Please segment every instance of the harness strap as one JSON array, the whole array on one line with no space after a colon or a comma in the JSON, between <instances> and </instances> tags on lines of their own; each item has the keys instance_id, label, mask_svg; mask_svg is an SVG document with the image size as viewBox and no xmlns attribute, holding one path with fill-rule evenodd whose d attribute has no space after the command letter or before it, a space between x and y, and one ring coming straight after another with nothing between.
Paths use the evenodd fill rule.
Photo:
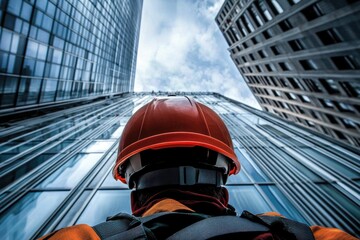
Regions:
<instances>
[{"instance_id":1,"label":"harness strap","mask_svg":"<svg viewBox=\"0 0 360 240\"><path fill-rule=\"evenodd\" d=\"M180 239L193 240L201 238L204 239L219 239L233 237L240 235L242 239L251 239L261 234L270 232L281 239L294 240L315 240L311 230L307 225L285 218L270 216L261 216L253 215L245 210L240 217L226 215L213 217L208 215L196 213L166 212L159 213L146 217L138 218L131 215L122 213L109 218L105 222L92 227L101 239L111 240L122 239L155 239L154 234L162 239L175 240ZM170 229L164 228L158 229L157 234L151 226L156 226L157 223L168 226ZM163 230L169 233L164 233Z\"/></svg>"},{"instance_id":2,"label":"harness strap","mask_svg":"<svg viewBox=\"0 0 360 240\"><path fill-rule=\"evenodd\" d=\"M296 240L314 240L313 234L310 228L305 224L285 218L281 217L273 216L258 216L251 213L247 211L243 211L240 218L245 218L250 220L264 225L268 227L274 234L278 235L281 239Z\"/></svg>"},{"instance_id":3,"label":"harness strap","mask_svg":"<svg viewBox=\"0 0 360 240\"><path fill-rule=\"evenodd\" d=\"M146 239L146 234L144 228L142 224L138 219L131 215L123 213L121 213L109 218L108 217L107 222L101 223L92 227L97 234L99 235L100 239L112 240L119 239Z\"/></svg>"},{"instance_id":4,"label":"harness strap","mask_svg":"<svg viewBox=\"0 0 360 240\"><path fill-rule=\"evenodd\" d=\"M233 235L242 233L247 234L250 236L254 236L258 235L262 233L269 232L269 228L265 226L258 223L253 222L249 220L237 217L231 216L218 216L205 219L195 223L177 232L168 238L168 240L175 240L180 239L195 240L199 239L199 236L204 239L208 239L216 237L220 238Z\"/></svg>"}]
</instances>

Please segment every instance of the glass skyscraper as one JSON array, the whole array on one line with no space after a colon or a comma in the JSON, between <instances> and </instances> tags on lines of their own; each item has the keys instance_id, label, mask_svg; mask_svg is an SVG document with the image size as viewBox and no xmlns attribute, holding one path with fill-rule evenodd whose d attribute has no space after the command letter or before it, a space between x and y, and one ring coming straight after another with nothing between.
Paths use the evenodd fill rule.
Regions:
<instances>
[{"instance_id":1,"label":"glass skyscraper","mask_svg":"<svg viewBox=\"0 0 360 240\"><path fill-rule=\"evenodd\" d=\"M130 213L130 191L127 186L113 179L111 171L116 158L119 138L125 125L132 113L153 98L171 95L184 95L192 97L212 108L222 117L230 131L237 155L243 168L239 174L228 179L227 187L230 194L230 202L240 214L244 209L256 214L269 211L279 212L285 216L306 223L337 227L359 236L360 216L360 203L359 190L360 178L359 149L323 137L302 127L265 112L260 111L215 93L160 93L128 93L104 99L82 100L65 107L55 104L45 112L31 111L0 115L1 128L0 133L0 239L32 239L59 228L75 224L84 223L92 225L105 221L106 217L121 212Z\"/></svg>"},{"instance_id":2,"label":"glass skyscraper","mask_svg":"<svg viewBox=\"0 0 360 240\"><path fill-rule=\"evenodd\" d=\"M354 146L360 147L360 32L359 28L360 20L360 1L352 0L333 1L329 0L225 0L217 16L216 21L228 44L231 58L263 109L312 130L316 131Z\"/></svg>"},{"instance_id":3,"label":"glass skyscraper","mask_svg":"<svg viewBox=\"0 0 360 240\"><path fill-rule=\"evenodd\" d=\"M0 0L0 19L1 23L0 34L0 108L7 108L22 107L32 105L42 106L52 102L62 102L74 99L116 94L133 91L142 7L142 0L124 0L118 1L100 0Z\"/></svg>"}]
</instances>

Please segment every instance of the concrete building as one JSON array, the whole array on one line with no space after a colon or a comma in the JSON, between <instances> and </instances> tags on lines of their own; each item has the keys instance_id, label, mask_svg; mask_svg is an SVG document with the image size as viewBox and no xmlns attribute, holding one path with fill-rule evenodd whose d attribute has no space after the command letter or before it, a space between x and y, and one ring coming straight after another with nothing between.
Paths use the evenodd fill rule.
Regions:
<instances>
[{"instance_id":1,"label":"concrete building","mask_svg":"<svg viewBox=\"0 0 360 240\"><path fill-rule=\"evenodd\" d=\"M230 130L236 153L242 166L240 174L229 178L227 185L230 195L230 202L240 214L244 209L256 214L269 211L279 212L285 216L306 223L337 227L359 236L360 216L359 206L360 154L358 149L321 136L266 112L260 111L215 93L129 93L117 95L111 98L81 99L61 105L54 103L46 108L38 109L19 109L11 114L0 115L1 128L0 136L0 234L2 239L33 239L56 229L75 224L83 223L94 225L103 221L109 216L122 212L130 212L130 191L127 186L113 179L111 171L116 158L119 138L126 123L134 111L155 97L161 97L171 95L186 95L194 98L210 107L220 115Z\"/></svg>"},{"instance_id":2,"label":"concrete building","mask_svg":"<svg viewBox=\"0 0 360 240\"><path fill-rule=\"evenodd\" d=\"M133 90L142 7L142 0L103 1L91 0L78 1L73 0L0 0L0 109L21 108L31 105L41 106L54 102L63 102L79 98L109 95Z\"/></svg>"},{"instance_id":3,"label":"concrete building","mask_svg":"<svg viewBox=\"0 0 360 240\"><path fill-rule=\"evenodd\" d=\"M215 19L228 44L231 58L263 109L310 129L355 146L360 147L360 13L360 2L352 0L342 1L318 0L226 0Z\"/></svg>"}]
</instances>

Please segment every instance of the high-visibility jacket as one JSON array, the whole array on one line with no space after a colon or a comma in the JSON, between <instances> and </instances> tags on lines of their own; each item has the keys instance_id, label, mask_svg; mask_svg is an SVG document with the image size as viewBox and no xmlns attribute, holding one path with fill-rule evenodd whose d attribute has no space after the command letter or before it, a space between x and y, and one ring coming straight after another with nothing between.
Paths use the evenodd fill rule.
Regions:
<instances>
[{"instance_id":1,"label":"high-visibility jacket","mask_svg":"<svg viewBox=\"0 0 360 240\"><path fill-rule=\"evenodd\" d=\"M88 225L84 224L77 225L61 229L52 233L43 236L40 240L60 240L64 239L83 240L99 240L101 239L94 229ZM151 215L162 212L196 212L183 204L175 200L171 199L165 199L155 204L148 210L143 214L143 217L151 216ZM345 232L335 228L329 228L318 226L310 226L311 230L316 240L356 240L356 238ZM279 213L272 212L262 214L262 216L281 216ZM260 238L254 238L257 239L266 239L265 235Z\"/></svg>"}]
</instances>

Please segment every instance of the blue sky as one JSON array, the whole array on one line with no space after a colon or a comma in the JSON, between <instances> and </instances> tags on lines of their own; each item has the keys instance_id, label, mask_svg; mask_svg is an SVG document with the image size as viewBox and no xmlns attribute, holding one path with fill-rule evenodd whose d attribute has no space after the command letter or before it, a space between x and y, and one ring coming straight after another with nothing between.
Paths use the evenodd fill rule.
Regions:
<instances>
[{"instance_id":1,"label":"blue sky","mask_svg":"<svg viewBox=\"0 0 360 240\"><path fill-rule=\"evenodd\" d=\"M258 104L232 61L227 50L227 44L216 24L214 19L224 0L144 0L137 64L137 69L135 83L135 91L214 91L254 107L260 108Z\"/></svg>"}]
</instances>

